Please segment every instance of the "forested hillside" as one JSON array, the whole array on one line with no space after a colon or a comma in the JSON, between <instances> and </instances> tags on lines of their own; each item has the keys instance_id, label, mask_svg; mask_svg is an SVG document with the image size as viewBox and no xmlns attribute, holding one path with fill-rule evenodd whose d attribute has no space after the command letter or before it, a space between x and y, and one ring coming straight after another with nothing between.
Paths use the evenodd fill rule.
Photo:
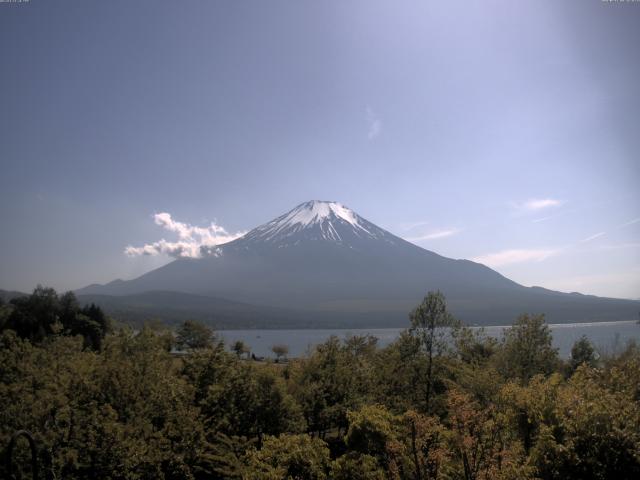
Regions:
<instances>
[{"instance_id":1,"label":"forested hillside","mask_svg":"<svg viewBox=\"0 0 640 480\"><path fill-rule=\"evenodd\" d=\"M137 333L125 327L112 330L97 312L77 308L72 299L44 289L0 307L0 445L3 450L14 432L25 428L35 435L41 467L63 479L428 479L636 479L640 474L640 348L633 343L618 353L599 356L585 338L575 345L570 361L561 361L551 345L551 335L542 317L521 316L500 342L472 332L448 315L442 295L430 294L411 314L407 330L389 347L379 348L374 337L331 338L306 357L280 362L252 360L240 345L233 354L205 326L189 321L176 332L150 324ZM27 445L19 444L13 464L19 478L29 478ZM188 354L178 356L170 352L177 345ZM0 477L7 478L7 466L2 462Z\"/></svg>"}]
</instances>

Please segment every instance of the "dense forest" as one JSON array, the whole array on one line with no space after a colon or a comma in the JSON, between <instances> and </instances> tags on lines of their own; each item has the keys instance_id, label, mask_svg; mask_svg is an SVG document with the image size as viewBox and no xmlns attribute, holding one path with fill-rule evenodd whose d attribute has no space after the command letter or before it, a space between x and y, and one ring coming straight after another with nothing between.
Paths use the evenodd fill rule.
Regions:
<instances>
[{"instance_id":1,"label":"dense forest","mask_svg":"<svg viewBox=\"0 0 640 480\"><path fill-rule=\"evenodd\" d=\"M24 428L35 436L42 473L60 479L430 479L640 479L640 347L632 343L621 351L598 354L585 337L576 343L568 360L559 359L543 317L522 315L499 341L463 326L448 313L443 295L430 292L409 316L406 329L395 342L381 349L372 336L332 337L302 359L254 361L246 345L224 345L205 325L186 321L176 332L154 322L139 330L114 325L96 305L80 306L71 292L60 296L54 290L38 287L31 296L14 299L0 306L0 448L4 450L14 432ZM14 454L12 469L17 478L30 478L28 444L20 442ZM7 478L9 466L2 461L0 478ZM278 358L286 356L286 346L279 346Z\"/></svg>"}]
</instances>

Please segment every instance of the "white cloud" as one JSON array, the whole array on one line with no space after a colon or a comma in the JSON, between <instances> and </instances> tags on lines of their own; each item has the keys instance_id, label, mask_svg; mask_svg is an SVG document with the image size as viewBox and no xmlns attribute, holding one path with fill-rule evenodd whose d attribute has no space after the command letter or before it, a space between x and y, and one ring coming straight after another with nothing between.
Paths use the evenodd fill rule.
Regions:
<instances>
[{"instance_id":1,"label":"white cloud","mask_svg":"<svg viewBox=\"0 0 640 480\"><path fill-rule=\"evenodd\" d=\"M375 113L373 109L367 106L366 111L366 119L368 127L368 131L367 136L369 140L373 140L375 138L380 135L382 128L382 122L379 116Z\"/></svg>"},{"instance_id":2,"label":"white cloud","mask_svg":"<svg viewBox=\"0 0 640 480\"><path fill-rule=\"evenodd\" d=\"M479 256L471 259L475 262L480 263L493 268L516 263L533 262L540 262L553 255L557 254L559 250L555 249L511 249Z\"/></svg>"},{"instance_id":3,"label":"white cloud","mask_svg":"<svg viewBox=\"0 0 640 480\"><path fill-rule=\"evenodd\" d=\"M413 242L427 240L431 240L443 238L451 236L456 234L461 231L458 229L444 229L432 231L423 235L412 237L404 238L408 241Z\"/></svg>"},{"instance_id":4,"label":"white cloud","mask_svg":"<svg viewBox=\"0 0 640 480\"><path fill-rule=\"evenodd\" d=\"M633 248L640 248L640 242L631 242L629 243L613 244L600 246L599 249L604 250L615 250Z\"/></svg>"},{"instance_id":5,"label":"white cloud","mask_svg":"<svg viewBox=\"0 0 640 480\"><path fill-rule=\"evenodd\" d=\"M543 218L534 219L533 218L532 223L538 223L543 222L550 219L555 217L555 215L550 215L552 216L541 217Z\"/></svg>"},{"instance_id":6,"label":"white cloud","mask_svg":"<svg viewBox=\"0 0 640 480\"><path fill-rule=\"evenodd\" d=\"M545 282L545 287L567 292L576 291L586 294L592 294L611 297L637 299L640 288L640 268L632 268L625 271L609 272L587 275L582 275L564 278L555 278Z\"/></svg>"},{"instance_id":7,"label":"white cloud","mask_svg":"<svg viewBox=\"0 0 640 480\"><path fill-rule=\"evenodd\" d=\"M619 226L621 227L618 228L623 228L629 226L630 226L639 222L640 222L640 218L636 218L636 219L631 220Z\"/></svg>"},{"instance_id":8,"label":"white cloud","mask_svg":"<svg viewBox=\"0 0 640 480\"><path fill-rule=\"evenodd\" d=\"M431 222L427 221L417 221L413 222L409 222L401 223L398 227L404 231L410 231L416 229L416 228L425 226L429 224Z\"/></svg>"},{"instance_id":9,"label":"white cloud","mask_svg":"<svg viewBox=\"0 0 640 480\"><path fill-rule=\"evenodd\" d=\"M560 206L563 203L559 200L551 198L546 198L544 199L531 199L519 206L523 209L529 211L537 211L548 208Z\"/></svg>"},{"instance_id":10,"label":"white cloud","mask_svg":"<svg viewBox=\"0 0 640 480\"><path fill-rule=\"evenodd\" d=\"M178 241L172 242L164 239L139 247L129 246L125 247L125 255L132 256L166 254L173 257L196 258L209 254L217 254L217 246L235 240L247 232L240 232L232 234L222 227L212 222L208 227L200 227L173 220L169 213L162 212L154 215L154 222L164 229L178 234Z\"/></svg>"},{"instance_id":11,"label":"white cloud","mask_svg":"<svg viewBox=\"0 0 640 480\"><path fill-rule=\"evenodd\" d=\"M593 240L603 236L607 233L603 231L604 232L599 232L581 240L580 239L580 243L585 243Z\"/></svg>"}]
</instances>

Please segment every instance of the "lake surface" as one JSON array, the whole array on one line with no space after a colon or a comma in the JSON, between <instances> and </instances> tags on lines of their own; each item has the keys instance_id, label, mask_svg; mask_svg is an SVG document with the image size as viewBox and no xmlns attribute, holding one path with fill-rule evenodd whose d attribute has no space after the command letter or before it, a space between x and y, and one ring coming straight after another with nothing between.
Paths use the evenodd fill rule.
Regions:
<instances>
[{"instance_id":1,"label":"lake surface","mask_svg":"<svg viewBox=\"0 0 640 480\"><path fill-rule=\"evenodd\" d=\"M378 346L385 346L395 340L403 329L399 328L386 328L374 329L310 329L288 330L223 330L218 332L228 346L237 340L243 341L256 356L275 357L271 350L272 345L283 344L289 346L289 357L301 357L311 350L314 346L324 342L333 334L341 339L351 335L364 335L368 334L378 337ZM562 357L569 357L571 348L576 340L585 335L601 353L619 351L631 340L640 341L640 325L635 321L583 323L561 324L550 324L553 336L553 342ZM501 337L504 329L510 327L498 326L484 327L486 334L497 338ZM481 327L471 327L475 329Z\"/></svg>"}]
</instances>

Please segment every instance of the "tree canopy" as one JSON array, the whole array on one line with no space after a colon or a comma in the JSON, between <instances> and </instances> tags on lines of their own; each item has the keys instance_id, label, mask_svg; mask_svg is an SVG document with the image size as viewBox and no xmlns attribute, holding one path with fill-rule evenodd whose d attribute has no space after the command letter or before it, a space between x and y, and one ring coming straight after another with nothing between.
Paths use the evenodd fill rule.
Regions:
<instances>
[{"instance_id":1,"label":"tree canopy","mask_svg":"<svg viewBox=\"0 0 640 480\"><path fill-rule=\"evenodd\" d=\"M124 327L109 332L96 307L79 306L71 293L59 296L49 289L38 288L33 295L0 307L0 366L0 446L4 449L15 430L26 429L34 434L41 464L61 479L271 479L475 480L510 479L634 479L640 477L640 349L635 343L620 351L598 357L585 341L578 341L569 360L560 359L551 343L551 334L542 317L521 316L498 342L447 317L443 297L434 293L412 314L413 326L388 346L380 347L373 336L332 337L303 357L281 364L251 361L231 351L208 330L194 323L178 327L189 353L179 356L167 348L166 333L150 325L137 331ZM19 447L15 453L16 478L28 478L26 449ZM99 345L93 342L87 318L106 332ZM7 477L6 463L1 462L0 478ZM436 329L449 328L446 339Z\"/></svg>"},{"instance_id":2,"label":"tree canopy","mask_svg":"<svg viewBox=\"0 0 640 480\"><path fill-rule=\"evenodd\" d=\"M208 327L200 322L193 320L187 320L177 329L176 346L181 349L202 349L209 348L213 345L214 337L212 330Z\"/></svg>"},{"instance_id":3,"label":"tree canopy","mask_svg":"<svg viewBox=\"0 0 640 480\"><path fill-rule=\"evenodd\" d=\"M100 349L104 338L111 328L110 320L99 307L93 304L80 306L73 292L68 292L59 296L54 289L38 286L30 296L12 298L8 307L0 307L4 312L0 312L0 330L12 330L21 338L29 340L36 344L56 335L74 336L79 335L84 338L84 346L96 350Z\"/></svg>"}]
</instances>

